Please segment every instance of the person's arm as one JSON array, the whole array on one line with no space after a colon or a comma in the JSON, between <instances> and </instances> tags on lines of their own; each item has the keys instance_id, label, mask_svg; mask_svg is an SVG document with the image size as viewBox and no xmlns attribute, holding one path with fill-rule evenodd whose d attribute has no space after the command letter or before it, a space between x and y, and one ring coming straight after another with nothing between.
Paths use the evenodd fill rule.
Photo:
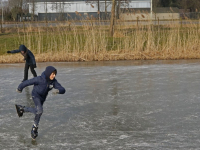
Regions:
<instances>
[{"instance_id":1,"label":"person's arm","mask_svg":"<svg viewBox=\"0 0 200 150\"><path fill-rule=\"evenodd\" d=\"M26 80L19 85L17 89L17 93L18 91L19 93L23 91L22 90L26 87L31 85L35 85L39 83L39 78L41 77L34 77L36 78L31 78L33 79Z\"/></svg>"},{"instance_id":2,"label":"person's arm","mask_svg":"<svg viewBox=\"0 0 200 150\"><path fill-rule=\"evenodd\" d=\"M57 82L56 78L53 86L56 90L55 92L54 90L54 94L64 94L65 92L65 88L61 86L61 84Z\"/></svg>"},{"instance_id":3,"label":"person's arm","mask_svg":"<svg viewBox=\"0 0 200 150\"><path fill-rule=\"evenodd\" d=\"M7 53L18 53L22 51L19 50L14 50L10 51L7 51Z\"/></svg>"}]
</instances>

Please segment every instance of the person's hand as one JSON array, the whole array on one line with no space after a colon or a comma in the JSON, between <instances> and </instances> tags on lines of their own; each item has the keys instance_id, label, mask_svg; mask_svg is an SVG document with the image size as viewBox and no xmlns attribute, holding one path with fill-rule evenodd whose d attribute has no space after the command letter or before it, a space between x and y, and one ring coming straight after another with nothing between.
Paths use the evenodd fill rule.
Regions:
<instances>
[{"instance_id":1,"label":"person's hand","mask_svg":"<svg viewBox=\"0 0 200 150\"><path fill-rule=\"evenodd\" d=\"M59 90L57 89L53 89L52 92L53 95L59 94Z\"/></svg>"},{"instance_id":2,"label":"person's hand","mask_svg":"<svg viewBox=\"0 0 200 150\"><path fill-rule=\"evenodd\" d=\"M19 93L23 92L21 90L17 89L15 90Z\"/></svg>"},{"instance_id":3,"label":"person's hand","mask_svg":"<svg viewBox=\"0 0 200 150\"><path fill-rule=\"evenodd\" d=\"M11 53L11 51L7 51L7 53Z\"/></svg>"}]
</instances>

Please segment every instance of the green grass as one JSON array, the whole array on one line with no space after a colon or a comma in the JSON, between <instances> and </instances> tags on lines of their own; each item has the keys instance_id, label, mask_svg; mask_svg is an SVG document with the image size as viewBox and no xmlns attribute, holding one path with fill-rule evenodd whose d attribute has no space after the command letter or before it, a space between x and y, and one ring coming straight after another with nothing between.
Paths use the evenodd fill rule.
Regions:
<instances>
[{"instance_id":1,"label":"green grass","mask_svg":"<svg viewBox=\"0 0 200 150\"><path fill-rule=\"evenodd\" d=\"M18 38L18 36L15 32L15 34L8 33L6 34L0 34L0 55L4 54L9 50L13 50L18 49L20 42Z\"/></svg>"}]
</instances>

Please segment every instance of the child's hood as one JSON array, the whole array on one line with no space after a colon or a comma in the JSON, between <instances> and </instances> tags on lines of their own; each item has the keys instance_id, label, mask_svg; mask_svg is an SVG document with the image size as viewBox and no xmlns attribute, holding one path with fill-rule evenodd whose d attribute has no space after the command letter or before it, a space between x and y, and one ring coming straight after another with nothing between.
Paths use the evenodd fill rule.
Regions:
<instances>
[{"instance_id":1,"label":"child's hood","mask_svg":"<svg viewBox=\"0 0 200 150\"><path fill-rule=\"evenodd\" d=\"M27 50L26 46L24 45L20 45L19 48L20 51L22 51L26 52Z\"/></svg>"},{"instance_id":2,"label":"child's hood","mask_svg":"<svg viewBox=\"0 0 200 150\"><path fill-rule=\"evenodd\" d=\"M52 66L48 66L48 68L47 66L44 72L45 75L48 80L52 72L56 71L57 74L57 70Z\"/></svg>"}]
</instances>

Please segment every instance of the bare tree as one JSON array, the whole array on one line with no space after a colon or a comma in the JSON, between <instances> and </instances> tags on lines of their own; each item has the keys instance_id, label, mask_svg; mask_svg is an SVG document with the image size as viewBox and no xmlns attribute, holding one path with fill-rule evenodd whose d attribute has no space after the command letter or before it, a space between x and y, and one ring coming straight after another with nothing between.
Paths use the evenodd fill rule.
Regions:
<instances>
[{"instance_id":1,"label":"bare tree","mask_svg":"<svg viewBox=\"0 0 200 150\"><path fill-rule=\"evenodd\" d=\"M100 22L100 0L97 0L98 13L97 11L98 14L98 18Z\"/></svg>"},{"instance_id":2,"label":"bare tree","mask_svg":"<svg viewBox=\"0 0 200 150\"><path fill-rule=\"evenodd\" d=\"M35 17L35 12L37 8L36 9L36 5L35 0L29 0L29 5L31 5L31 7L28 7L31 9L29 10L31 13L31 21L34 21L35 19L34 15Z\"/></svg>"},{"instance_id":3,"label":"bare tree","mask_svg":"<svg viewBox=\"0 0 200 150\"><path fill-rule=\"evenodd\" d=\"M129 8L129 3L132 1L130 0L116 0L115 4L116 2L116 19L119 19L120 17L121 12L124 12L125 8L124 10L125 6L127 8ZM123 9L122 7L123 5Z\"/></svg>"},{"instance_id":4,"label":"bare tree","mask_svg":"<svg viewBox=\"0 0 200 150\"><path fill-rule=\"evenodd\" d=\"M64 14L65 2L64 1L60 3L60 10L61 14L60 17L60 21L63 21L64 19Z\"/></svg>"},{"instance_id":5,"label":"bare tree","mask_svg":"<svg viewBox=\"0 0 200 150\"><path fill-rule=\"evenodd\" d=\"M156 16L157 16L156 13L156 11L157 13L156 8L162 6L160 4L160 0L152 0L152 10L153 12L150 12L153 13L154 12L155 14L155 21L157 19ZM152 16L151 15L151 17L152 17Z\"/></svg>"},{"instance_id":6,"label":"bare tree","mask_svg":"<svg viewBox=\"0 0 200 150\"><path fill-rule=\"evenodd\" d=\"M115 5L117 5L116 14L116 18L119 19L120 13L121 1L122 0L117 0L117 4Z\"/></svg>"},{"instance_id":7,"label":"bare tree","mask_svg":"<svg viewBox=\"0 0 200 150\"><path fill-rule=\"evenodd\" d=\"M19 9L20 7L19 12L20 10L19 14L20 12L20 21L23 21L23 0L19 0Z\"/></svg>"},{"instance_id":8,"label":"bare tree","mask_svg":"<svg viewBox=\"0 0 200 150\"><path fill-rule=\"evenodd\" d=\"M105 0L105 21L107 18L107 0Z\"/></svg>"},{"instance_id":9,"label":"bare tree","mask_svg":"<svg viewBox=\"0 0 200 150\"><path fill-rule=\"evenodd\" d=\"M3 0L0 0L0 4L1 8L0 6L1 12L0 11L1 17L1 21L3 22L4 19L3 18L4 13L3 12L4 9Z\"/></svg>"},{"instance_id":10,"label":"bare tree","mask_svg":"<svg viewBox=\"0 0 200 150\"><path fill-rule=\"evenodd\" d=\"M110 27L110 35L113 36L114 32L114 25L115 15L115 11L116 1L114 0L112 0L112 5L111 14Z\"/></svg>"},{"instance_id":11,"label":"bare tree","mask_svg":"<svg viewBox=\"0 0 200 150\"><path fill-rule=\"evenodd\" d=\"M160 4L160 0L152 0L153 7L155 8L156 7L160 7L161 5Z\"/></svg>"},{"instance_id":12,"label":"bare tree","mask_svg":"<svg viewBox=\"0 0 200 150\"><path fill-rule=\"evenodd\" d=\"M187 0L186 5L187 3L187 9L190 9L191 12L195 12L199 10L200 8L200 0Z\"/></svg>"},{"instance_id":13,"label":"bare tree","mask_svg":"<svg viewBox=\"0 0 200 150\"><path fill-rule=\"evenodd\" d=\"M86 0L86 3L90 4L92 8L94 8L93 4L97 4L97 11L99 21L100 19L100 0Z\"/></svg>"},{"instance_id":14,"label":"bare tree","mask_svg":"<svg viewBox=\"0 0 200 150\"><path fill-rule=\"evenodd\" d=\"M17 19L17 15L21 14L22 10L22 7L21 0L9 0L8 3L9 1L9 6L11 10L12 17L14 21Z\"/></svg>"},{"instance_id":15,"label":"bare tree","mask_svg":"<svg viewBox=\"0 0 200 150\"><path fill-rule=\"evenodd\" d=\"M55 2L50 3L52 4L50 8L51 10L57 12L58 10L58 4Z\"/></svg>"},{"instance_id":16,"label":"bare tree","mask_svg":"<svg viewBox=\"0 0 200 150\"><path fill-rule=\"evenodd\" d=\"M2 16L1 21L1 33L3 33L3 27L2 29L3 23L3 1L2 0L0 1L1 7L1 18Z\"/></svg>"}]
</instances>

